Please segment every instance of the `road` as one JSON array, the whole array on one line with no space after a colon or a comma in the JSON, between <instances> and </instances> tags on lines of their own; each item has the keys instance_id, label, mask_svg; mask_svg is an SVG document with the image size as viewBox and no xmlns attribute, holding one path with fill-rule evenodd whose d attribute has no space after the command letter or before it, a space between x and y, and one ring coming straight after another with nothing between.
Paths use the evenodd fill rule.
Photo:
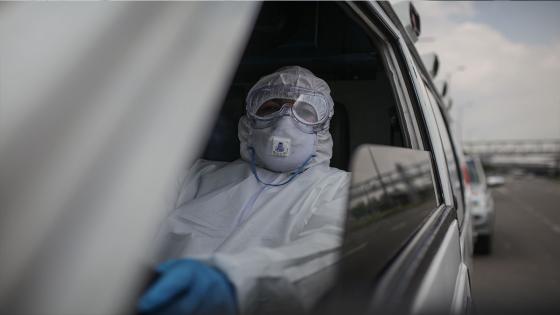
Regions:
<instances>
[{"instance_id":1,"label":"road","mask_svg":"<svg viewBox=\"0 0 560 315\"><path fill-rule=\"evenodd\" d=\"M475 256L473 272L471 281L476 313L481 314L560 314L560 182L541 178L509 178L505 185L493 190L496 209L496 220L493 253L488 256Z\"/></svg>"}]
</instances>

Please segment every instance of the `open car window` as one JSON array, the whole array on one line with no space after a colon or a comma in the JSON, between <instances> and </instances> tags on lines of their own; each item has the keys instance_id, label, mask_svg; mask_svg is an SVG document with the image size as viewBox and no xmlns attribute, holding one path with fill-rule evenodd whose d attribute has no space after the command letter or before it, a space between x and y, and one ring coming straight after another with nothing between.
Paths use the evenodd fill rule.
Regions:
<instances>
[{"instance_id":1,"label":"open car window","mask_svg":"<svg viewBox=\"0 0 560 315\"><path fill-rule=\"evenodd\" d=\"M246 95L251 86L262 76L285 66L298 65L308 69L328 83L335 105L330 130L334 142L331 166L347 171L351 153L360 145L366 143L405 147L408 135L404 129L397 104L396 93L392 86L382 53L375 45L372 38L341 6L335 3L304 2L302 3L264 3L219 116L202 157L208 159L227 161L232 161L239 158L239 142L237 138L237 122L244 111L244 103Z\"/></svg>"},{"instance_id":2,"label":"open car window","mask_svg":"<svg viewBox=\"0 0 560 315\"><path fill-rule=\"evenodd\" d=\"M352 234L352 242L368 241L362 237L367 234L379 252L365 260L356 258L356 263L370 266L366 282L375 278L438 207L431 158L428 152L410 149L410 138L418 136L407 128L403 114L404 100L398 95L409 92L395 90L405 88L396 79L395 73L400 67L388 64L396 59L389 58L390 43L377 32L361 23L347 6L329 2L304 2L300 3L264 3L231 85L201 157L207 160L230 162L239 159L238 120L244 114L246 93L260 77L285 66L298 65L308 69L328 83L334 103L334 113L329 130L333 140L333 155L329 166L351 172L351 161L360 150L361 167L366 167L353 175L352 188L346 192L348 201L347 217L345 238ZM301 281L316 301L335 284L336 269L339 265L324 265L324 269ZM378 149L365 149L370 145L378 145ZM371 158L371 152L376 152L377 158ZM362 232L353 233L359 225ZM373 240L384 240L382 245Z\"/></svg>"}]
</instances>

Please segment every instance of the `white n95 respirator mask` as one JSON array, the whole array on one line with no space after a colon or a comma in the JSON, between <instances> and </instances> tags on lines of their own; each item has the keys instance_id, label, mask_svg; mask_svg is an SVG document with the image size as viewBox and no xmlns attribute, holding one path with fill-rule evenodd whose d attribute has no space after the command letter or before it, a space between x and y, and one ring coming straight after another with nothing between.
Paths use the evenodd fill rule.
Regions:
<instances>
[{"instance_id":1,"label":"white n95 respirator mask","mask_svg":"<svg viewBox=\"0 0 560 315\"><path fill-rule=\"evenodd\" d=\"M291 116L284 116L279 118L272 124L264 128L252 128L250 138L250 145L253 149L257 160L264 168L276 172L287 172L294 171L303 166L315 153L317 137L316 133L303 132Z\"/></svg>"}]
</instances>

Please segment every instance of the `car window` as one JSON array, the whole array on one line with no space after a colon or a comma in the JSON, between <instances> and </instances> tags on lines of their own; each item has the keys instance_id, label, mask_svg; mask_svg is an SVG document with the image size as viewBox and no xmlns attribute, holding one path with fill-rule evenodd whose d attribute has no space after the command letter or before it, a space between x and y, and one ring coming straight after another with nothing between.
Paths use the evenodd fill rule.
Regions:
<instances>
[{"instance_id":1,"label":"car window","mask_svg":"<svg viewBox=\"0 0 560 315\"><path fill-rule=\"evenodd\" d=\"M333 141L333 155L331 161L331 166L348 171L351 153L362 144L377 144L400 147L409 147L408 133L403 123L403 116L398 105L400 101L393 86L392 78L386 66L386 58L374 43L371 34L366 33L361 25L352 18L336 3L311 2L291 2L289 3L264 3L221 110L202 157L211 160L232 161L239 158L239 141L237 137L237 122L244 113L244 101L249 89L262 75L270 73L283 66L298 65L308 69L328 83L334 103L334 115L330 122L330 131Z\"/></svg>"},{"instance_id":2,"label":"car window","mask_svg":"<svg viewBox=\"0 0 560 315\"><path fill-rule=\"evenodd\" d=\"M365 145L375 145L391 148L409 148L401 151L386 150L379 148L370 150L378 156L370 160L368 153L361 156L367 165L363 171L353 175L352 188L343 192L348 198L353 227L380 227L371 243L383 240L383 246L378 246L378 255L372 256L370 272L377 272L398 253L426 219L437 207L434 178L429 152L412 148L410 137L420 137L407 128L406 120L416 118L405 116L403 108L407 106L402 95L410 93L398 77L401 68L391 56L392 46L382 32L364 24L347 7L331 2L264 3L246 47L202 156L205 159L230 162L239 158L238 122L245 109L245 97L255 82L262 76L284 66L297 65L308 69L328 83L334 103L334 115L331 120L329 129L333 140L333 149L330 166L341 170L352 171L350 165L355 153ZM327 263L324 270L301 282L312 285L316 294L325 291L326 287L316 287L317 283L322 285L330 270ZM346 213L346 203L341 210ZM377 174L366 178L368 174Z\"/></svg>"},{"instance_id":3,"label":"car window","mask_svg":"<svg viewBox=\"0 0 560 315\"><path fill-rule=\"evenodd\" d=\"M333 241L337 239L343 250L347 244L369 244L368 252L375 251L375 255L348 256L350 260L364 267L369 277L363 280L369 282L382 272L412 240L434 213L443 208L441 194L434 171L433 154L410 139L421 139L418 131L409 130L410 120L417 120L406 96L413 94L403 82L404 73L394 57L391 33L383 29L384 24L365 23L352 5L329 2L264 2L262 6L219 112L196 165L196 178L183 181L200 187L182 185L172 223L194 226L192 236L167 237L170 245L161 251L168 259L183 253L193 253L188 244L195 244L196 254L227 248L229 236L252 224L251 220L270 207L269 201L276 196L282 196L282 202L276 201L274 214L286 212L286 205L290 206L289 216L278 221L290 223L297 214L305 218L286 229L276 229L273 218L256 225L246 236L243 244L260 244L254 251L266 249L281 251L292 246L292 242L315 235L314 239ZM243 182L226 172L234 165L239 169L246 169L243 179L248 183L257 175L255 158L249 160L244 153L242 134L247 126L242 123L247 117L246 109L249 92L262 77L289 66L297 66L307 69L327 83L334 103L334 112L328 128L332 143L331 167L351 180L341 180L334 185L310 186L301 191L285 192L257 185L219 194ZM336 248L329 259L329 250L315 251L326 243L315 246L300 246L304 260L320 260L319 269L311 269L296 280L310 294L306 303L312 305L332 286L339 262L331 259L341 254L341 247ZM220 198L220 207L208 206L209 211L224 218L219 228L214 228L214 217L201 212L215 197ZM242 259L250 264L258 264L262 261L247 254ZM224 177L211 182L208 177L224 169ZM335 202L319 203L326 190ZM228 214L220 213L222 204L227 204ZM316 181L321 184L327 181L325 176ZM353 161L361 167L351 168ZM230 227L231 216L235 222Z\"/></svg>"},{"instance_id":4,"label":"car window","mask_svg":"<svg viewBox=\"0 0 560 315\"><path fill-rule=\"evenodd\" d=\"M375 305L383 310L397 301L402 301L402 294L413 287L407 275L396 276L389 270L397 265L404 266L402 270L410 270L418 267L418 263L425 257L421 250L415 252L414 259L408 260L406 250L416 245L412 240L419 236L429 236L432 240L435 227L429 232L423 231L439 213L450 213L448 217L454 216L454 211L448 211L443 202L442 191L435 181L438 177L433 170L437 165L430 148L421 151L415 146L408 146L413 149L373 146L361 146L353 160L355 164L352 185L349 197L350 202L346 225L344 244L342 255L344 259L339 270L339 284L333 293L322 300L322 307L315 313L332 313L331 306L350 313L360 312L372 305L372 296L376 294ZM380 25L376 25L378 31L385 37L377 39L375 47L383 57L389 57L400 44ZM389 63L390 75L403 77L408 81L412 80L405 64L393 64ZM409 88L401 81L394 80L392 88L414 97L414 90ZM333 301L345 300L352 301L342 307ZM405 107L407 103L397 98L398 107ZM419 132L427 132L420 123L421 117L416 118L419 122ZM411 130L404 128L410 137L417 136ZM391 58L392 63L402 59ZM382 286L385 292L375 290ZM424 249L430 246L423 242ZM347 293L351 287L351 298Z\"/></svg>"},{"instance_id":5,"label":"car window","mask_svg":"<svg viewBox=\"0 0 560 315\"><path fill-rule=\"evenodd\" d=\"M454 202L457 209L457 215L460 223L461 223L464 215L464 205L462 181L455 151L454 146L451 140L451 135L441 109L437 102L434 94L430 88L425 84L425 88L435 116L444 150L449 175L454 196Z\"/></svg>"}]
</instances>

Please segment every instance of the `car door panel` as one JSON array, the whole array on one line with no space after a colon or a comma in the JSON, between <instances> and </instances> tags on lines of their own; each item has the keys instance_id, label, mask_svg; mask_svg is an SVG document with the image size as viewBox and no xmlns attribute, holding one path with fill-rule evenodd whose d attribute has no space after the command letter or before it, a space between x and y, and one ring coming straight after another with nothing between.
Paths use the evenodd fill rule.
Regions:
<instances>
[{"instance_id":1,"label":"car door panel","mask_svg":"<svg viewBox=\"0 0 560 315\"><path fill-rule=\"evenodd\" d=\"M462 266L457 223L454 221L449 227L439 249L434 257L428 270L423 280L413 305L412 313L419 314L447 313L451 310L454 301L457 284L463 283L461 273L461 265Z\"/></svg>"}]
</instances>

